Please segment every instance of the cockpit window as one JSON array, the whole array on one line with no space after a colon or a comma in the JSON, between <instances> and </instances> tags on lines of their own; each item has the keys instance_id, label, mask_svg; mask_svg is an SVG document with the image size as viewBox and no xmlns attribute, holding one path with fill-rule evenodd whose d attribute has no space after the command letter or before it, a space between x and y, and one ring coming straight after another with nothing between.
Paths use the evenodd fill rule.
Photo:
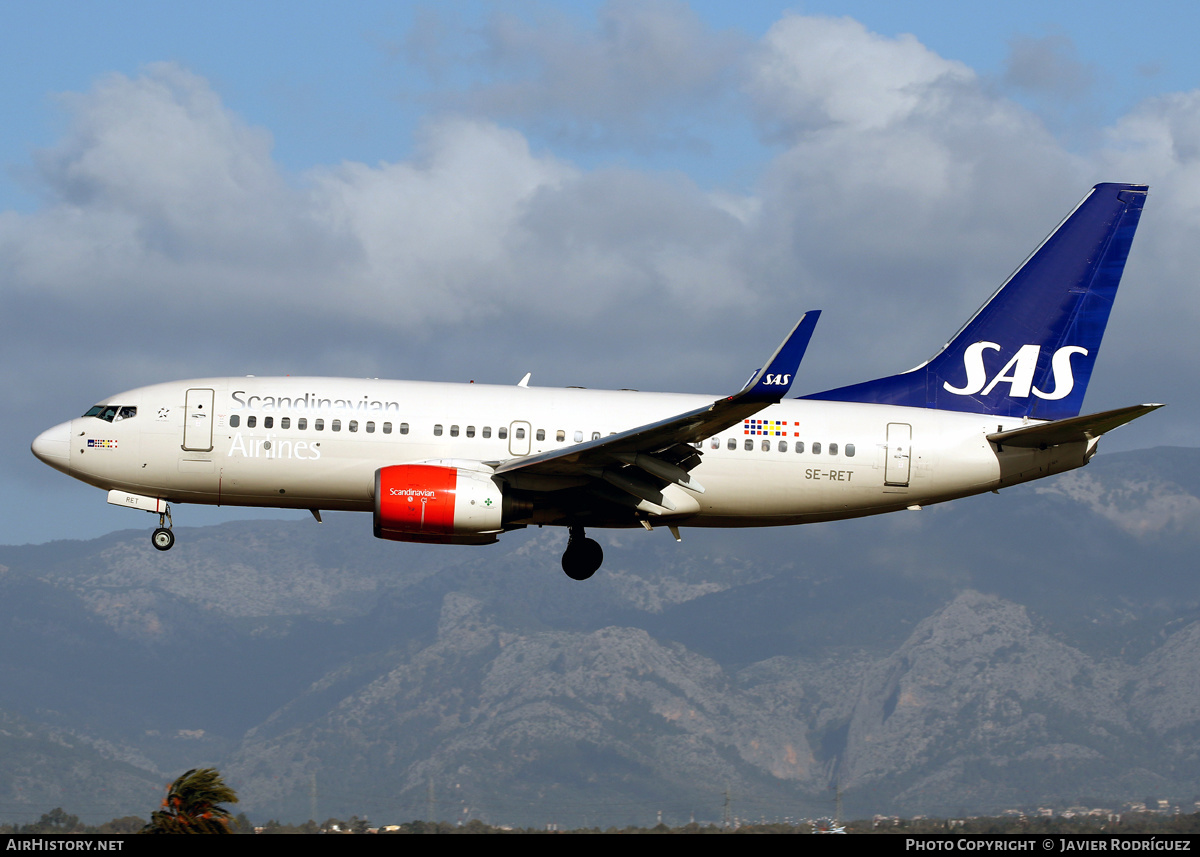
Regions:
<instances>
[{"instance_id":1,"label":"cockpit window","mask_svg":"<svg viewBox=\"0 0 1200 857\"><path fill-rule=\"evenodd\" d=\"M96 405L89 409L83 416L86 417L95 417L110 422L126 419L136 416L137 408L133 406L105 405Z\"/></svg>"}]
</instances>

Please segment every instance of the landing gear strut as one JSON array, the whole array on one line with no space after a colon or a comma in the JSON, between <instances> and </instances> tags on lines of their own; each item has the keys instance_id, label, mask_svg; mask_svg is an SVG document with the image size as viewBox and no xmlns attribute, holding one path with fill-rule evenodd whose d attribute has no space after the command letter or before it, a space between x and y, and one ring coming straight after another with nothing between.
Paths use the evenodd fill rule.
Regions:
<instances>
[{"instance_id":1,"label":"landing gear strut","mask_svg":"<svg viewBox=\"0 0 1200 857\"><path fill-rule=\"evenodd\" d=\"M155 529L152 535L152 543L155 548L160 551L166 551L171 549L176 541L172 529L173 523L171 516L169 504L159 516L159 527Z\"/></svg>"},{"instance_id":2,"label":"landing gear strut","mask_svg":"<svg viewBox=\"0 0 1200 857\"><path fill-rule=\"evenodd\" d=\"M576 525L569 528L569 540L561 562L563 570L572 580L585 580L591 577L603 562L603 550L596 541L585 537L583 526Z\"/></svg>"}]
</instances>

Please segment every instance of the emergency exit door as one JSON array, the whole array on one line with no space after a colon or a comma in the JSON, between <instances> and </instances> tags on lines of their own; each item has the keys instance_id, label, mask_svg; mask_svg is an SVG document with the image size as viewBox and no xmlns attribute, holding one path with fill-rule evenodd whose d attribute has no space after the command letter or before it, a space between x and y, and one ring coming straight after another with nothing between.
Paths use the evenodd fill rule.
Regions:
<instances>
[{"instance_id":1,"label":"emergency exit door","mask_svg":"<svg viewBox=\"0 0 1200 857\"><path fill-rule=\"evenodd\" d=\"M908 487L910 479L911 459L911 424L889 423L887 427L887 440L884 485L898 487Z\"/></svg>"},{"instance_id":2,"label":"emergency exit door","mask_svg":"<svg viewBox=\"0 0 1200 857\"><path fill-rule=\"evenodd\" d=\"M186 390L184 433L182 448L189 451L212 451L214 390L198 388Z\"/></svg>"}]
</instances>

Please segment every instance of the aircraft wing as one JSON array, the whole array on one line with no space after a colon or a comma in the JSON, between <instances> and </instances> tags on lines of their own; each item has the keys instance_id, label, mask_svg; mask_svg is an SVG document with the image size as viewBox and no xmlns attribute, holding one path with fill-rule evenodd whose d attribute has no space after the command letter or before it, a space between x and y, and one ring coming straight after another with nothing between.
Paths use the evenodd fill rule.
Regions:
<instances>
[{"instance_id":1,"label":"aircraft wing","mask_svg":"<svg viewBox=\"0 0 1200 857\"><path fill-rule=\"evenodd\" d=\"M741 391L734 395L717 400L711 405L599 439L536 455L510 459L495 465L496 475L513 474L544 476L586 476L603 478L640 497L626 485L613 480L605 467L632 465L662 482L671 482L698 492L704 491L687 473L699 460L699 451L687 445L697 443L738 423L772 404L777 403L788 393L821 311L810 311L804 314L764 367L756 372Z\"/></svg>"},{"instance_id":2,"label":"aircraft wing","mask_svg":"<svg viewBox=\"0 0 1200 857\"><path fill-rule=\"evenodd\" d=\"M1163 406L1162 404L1142 404L1102 412L1022 427L1017 429L989 434L986 439L1000 446L1008 446L1024 448L1042 448L1067 443L1091 440Z\"/></svg>"}]
</instances>

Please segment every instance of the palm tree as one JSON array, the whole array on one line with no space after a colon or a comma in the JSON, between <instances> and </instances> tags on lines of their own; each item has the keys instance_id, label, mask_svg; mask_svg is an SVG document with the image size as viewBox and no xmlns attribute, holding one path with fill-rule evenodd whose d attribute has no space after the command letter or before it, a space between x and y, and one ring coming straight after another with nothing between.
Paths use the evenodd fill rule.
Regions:
<instances>
[{"instance_id":1,"label":"palm tree","mask_svg":"<svg viewBox=\"0 0 1200 857\"><path fill-rule=\"evenodd\" d=\"M239 802L236 793L224 783L218 771L212 768L202 768L187 771L170 785L160 810L152 813L150 822L142 829L141 833L164 834L226 834L231 832L229 826L230 812L218 804Z\"/></svg>"}]
</instances>

